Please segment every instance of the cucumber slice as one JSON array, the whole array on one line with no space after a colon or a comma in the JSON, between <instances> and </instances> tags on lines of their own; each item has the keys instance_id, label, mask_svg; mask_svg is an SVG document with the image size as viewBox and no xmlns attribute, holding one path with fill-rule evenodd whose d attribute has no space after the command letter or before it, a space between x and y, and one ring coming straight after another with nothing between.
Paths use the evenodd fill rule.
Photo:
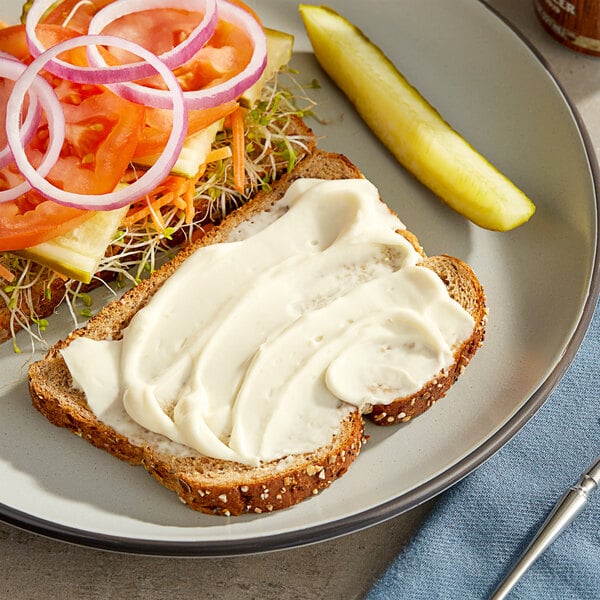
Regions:
<instances>
[{"instance_id":1,"label":"cucumber slice","mask_svg":"<svg viewBox=\"0 0 600 600\"><path fill-rule=\"evenodd\" d=\"M267 41L267 64L265 69L259 80L252 85L240 98L240 104L247 108L252 108L260 97L264 86L280 69L288 64L291 58L293 49L294 37L290 34L273 29L265 28L265 32Z\"/></svg>"},{"instance_id":2,"label":"cucumber slice","mask_svg":"<svg viewBox=\"0 0 600 600\"><path fill-rule=\"evenodd\" d=\"M116 210L98 212L89 219L68 233L32 247L14 252L16 254L33 260L52 269L65 276L85 283L89 283L106 251L128 210L127 206Z\"/></svg>"},{"instance_id":3,"label":"cucumber slice","mask_svg":"<svg viewBox=\"0 0 600 600\"><path fill-rule=\"evenodd\" d=\"M394 155L399 162L452 208L479 226L493 230L504 231L512 229L527 221L536 209L530 199L458 134L405 78L382 52L356 27L336 12L326 7L301 4L299 9L317 60L325 71L347 96L369 127Z\"/></svg>"},{"instance_id":4,"label":"cucumber slice","mask_svg":"<svg viewBox=\"0 0 600 600\"><path fill-rule=\"evenodd\" d=\"M206 161L207 156L211 150L212 146L217 134L223 128L223 118L210 125L200 131L187 137L180 152L179 156L171 171L174 174L190 178L195 176L199 169ZM135 158L135 164L140 166L151 167L158 159L160 155L153 155L151 156Z\"/></svg>"}]
</instances>

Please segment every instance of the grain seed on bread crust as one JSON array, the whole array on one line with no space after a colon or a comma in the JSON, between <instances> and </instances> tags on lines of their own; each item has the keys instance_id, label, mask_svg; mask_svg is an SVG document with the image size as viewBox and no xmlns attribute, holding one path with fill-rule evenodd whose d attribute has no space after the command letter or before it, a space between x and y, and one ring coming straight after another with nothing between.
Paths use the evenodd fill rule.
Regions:
<instances>
[{"instance_id":1,"label":"grain seed on bread crust","mask_svg":"<svg viewBox=\"0 0 600 600\"><path fill-rule=\"evenodd\" d=\"M364 422L358 411L351 411L340 425L340 430L329 444L313 452L284 458L256 467L206 457L192 451L186 456L169 455L152 444L129 439L100 421L86 405L84 393L72 388L70 374L57 349L42 361L35 363L30 380L30 388L33 405L54 425L67 428L93 445L134 466L142 465L156 481L177 493L180 499L192 509L205 513L232 516L248 513L261 513L289 507L320 492L345 473L358 455L363 441Z\"/></svg>"},{"instance_id":2,"label":"grain seed on bread crust","mask_svg":"<svg viewBox=\"0 0 600 600\"><path fill-rule=\"evenodd\" d=\"M454 363L447 369L441 372L416 393L406 397L397 399L387 405L374 405L367 416L375 424L384 426L407 422L426 411L445 395L465 369L478 349L483 344L488 312L483 288L470 266L457 258L446 255L427 257L420 266L430 269L436 273L444 283L451 298L458 302L472 317L475 323L472 335L454 350Z\"/></svg>"}]
</instances>

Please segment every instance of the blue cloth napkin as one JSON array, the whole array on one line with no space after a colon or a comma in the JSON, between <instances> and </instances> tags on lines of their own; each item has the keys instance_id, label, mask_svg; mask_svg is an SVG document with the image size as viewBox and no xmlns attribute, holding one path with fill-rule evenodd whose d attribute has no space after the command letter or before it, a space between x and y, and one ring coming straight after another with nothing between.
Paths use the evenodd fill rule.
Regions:
<instances>
[{"instance_id":1,"label":"blue cloth napkin","mask_svg":"<svg viewBox=\"0 0 600 600\"><path fill-rule=\"evenodd\" d=\"M400 599L476 600L488 598L516 559L521 555L559 498L581 475L600 453L600 304L586 336L572 364L540 410L512 440L474 472L441 496L423 525L405 549L390 565L368 595L368 600ZM600 489L591 495L591 500L575 521L538 560L512 591L509 599L582 600L600 599Z\"/></svg>"}]
</instances>

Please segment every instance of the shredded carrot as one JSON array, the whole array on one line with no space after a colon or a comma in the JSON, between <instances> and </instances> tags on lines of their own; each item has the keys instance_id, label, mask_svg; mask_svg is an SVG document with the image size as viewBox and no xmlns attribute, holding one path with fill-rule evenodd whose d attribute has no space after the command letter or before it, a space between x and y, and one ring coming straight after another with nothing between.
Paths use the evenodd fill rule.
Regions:
<instances>
[{"instance_id":1,"label":"shredded carrot","mask_svg":"<svg viewBox=\"0 0 600 600\"><path fill-rule=\"evenodd\" d=\"M185 188L183 192L182 197L185 203L185 220L186 224L191 224L195 215L195 208L194 204L195 188L198 181L204 174L206 170L206 162L199 169L194 178L188 179L185 183Z\"/></svg>"},{"instance_id":2,"label":"shredded carrot","mask_svg":"<svg viewBox=\"0 0 600 600\"><path fill-rule=\"evenodd\" d=\"M164 227L164 222L161 217L157 218L160 213L160 208L172 202L174 197L173 192L167 192L152 200L150 194L146 198L146 205L132 212L124 219L123 224L126 227L130 227L137 222L150 216L153 220L155 225L160 232Z\"/></svg>"},{"instance_id":3,"label":"shredded carrot","mask_svg":"<svg viewBox=\"0 0 600 600\"><path fill-rule=\"evenodd\" d=\"M194 202L196 185L199 179L205 174L208 163L228 158L233 155L232 148L228 146L222 147L208 152L204 165L203 163L194 177L189 178L172 175L168 177L154 190L143 199L132 206L123 222L123 226L128 228L145 219L150 219L158 232L165 229L165 223L160 210L168 205L172 205L183 212L186 224L192 224L195 214L195 207ZM243 171L242 171L241 189L243 192ZM243 121L242 124L242 147L243 151ZM243 170L243 153L242 155L242 168Z\"/></svg>"},{"instance_id":4,"label":"shredded carrot","mask_svg":"<svg viewBox=\"0 0 600 600\"><path fill-rule=\"evenodd\" d=\"M150 201L149 197L146 198L147 206L149 210L149 215L153 222L155 228L158 232L165 230L165 223L160 211L160 207L170 203L173 199L173 194L169 192L160 198L160 199L153 202Z\"/></svg>"},{"instance_id":5,"label":"shredded carrot","mask_svg":"<svg viewBox=\"0 0 600 600\"><path fill-rule=\"evenodd\" d=\"M230 120L232 132L232 147L233 165L234 187L240 193L244 193L245 173L244 161L245 155L244 130L243 113L243 109L239 106L235 111L230 114Z\"/></svg>"},{"instance_id":6,"label":"shredded carrot","mask_svg":"<svg viewBox=\"0 0 600 600\"><path fill-rule=\"evenodd\" d=\"M4 279L8 282L11 283L15 278L15 274L11 272L8 268L3 265L1 261L0 262L0 277Z\"/></svg>"},{"instance_id":7,"label":"shredded carrot","mask_svg":"<svg viewBox=\"0 0 600 600\"><path fill-rule=\"evenodd\" d=\"M189 225L193 222L193 220L195 213L195 209L193 201L194 196L193 191L188 189L184 194L185 206L184 210L185 214L185 223Z\"/></svg>"},{"instance_id":8,"label":"shredded carrot","mask_svg":"<svg viewBox=\"0 0 600 600\"><path fill-rule=\"evenodd\" d=\"M127 228L142 220L150 218L156 230L161 231L166 227L161 211L165 206L172 205L183 212L186 224L192 223L195 215L195 208L194 204L195 190L198 180L205 174L207 164L203 164L194 177L190 178L173 175L168 177L152 192L131 207L122 225Z\"/></svg>"},{"instance_id":9,"label":"shredded carrot","mask_svg":"<svg viewBox=\"0 0 600 600\"><path fill-rule=\"evenodd\" d=\"M210 151L207 155L205 163L217 162L216 161L231 157L232 155L231 146L223 146L223 147Z\"/></svg>"},{"instance_id":10,"label":"shredded carrot","mask_svg":"<svg viewBox=\"0 0 600 600\"><path fill-rule=\"evenodd\" d=\"M183 196L176 196L173 200L173 202L174 206L180 210L185 210L187 207L187 203Z\"/></svg>"}]
</instances>

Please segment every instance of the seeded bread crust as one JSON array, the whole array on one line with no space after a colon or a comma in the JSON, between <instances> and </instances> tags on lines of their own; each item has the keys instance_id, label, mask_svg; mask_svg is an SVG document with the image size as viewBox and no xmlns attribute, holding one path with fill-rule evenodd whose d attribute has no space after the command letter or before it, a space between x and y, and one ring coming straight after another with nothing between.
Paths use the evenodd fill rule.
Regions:
<instances>
[{"instance_id":1,"label":"seeded bread crust","mask_svg":"<svg viewBox=\"0 0 600 600\"><path fill-rule=\"evenodd\" d=\"M373 423L384 426L407 422L426 411L445 395L465 369L478 349L483 345L488 312L483 288L470 266L457 258L446 255L427 257L420 265L435 272L445 284L450 296L462 306L474 319L473 334L453 351L455 362L447 369L442 371L415 394L403 398L399 398L387 405L374 405L367 416Z\"/></svg>"},{"instance_id":2,"label":"seeded bread crust","mask_svg":"<svg viewBox=\"0 0 600 600\"><path fill-rule=\"evenodd\" d=\"M97 419L86 403L84 394L72 388L70 374L58 350L52 350L48 357L32 366L30 374L30 388L34 407L42 413L54 425L66 428L93 445L134 466L142 465L156 481L178 494L180 500L193 509L204 513L228 516L235 516L245 513L265 513L289 507L320 492L345 473L360 451L363 440L364 421L358 411L351 411L340 424L340 429L329 444L313 452L285 458L257 467L251 467L238 463L209 458L188 450L188 456L172 455L160 450L157 444L129 439ZM152 433L150 440L161 436Z\"/></svg>"},{"instance_id":3,"label":"seeded bread crust","mask_svg":"<svg viewBox=\"0 0 600 600\"><path fill-rule=\"evenodd\" d=\"M134 314L145 305L161 285L191 253L201 246L226 241L239 225L252 219L254 215L272 210L275 203L282 198L291 181L304 177L331 179L361 178L359 170L343 155L316 150L297 165L292 173L283 175L270 192L261 192L250 202L233 213L219 226L177 254L174 259L120 299L106 306L82 328L75 331L48 351L45 358L31 365L29 372L29 384L33 405L55 425L67 428L96 446L133 465L143 465L156 480L179 495L180 499L193 509L211 514L232 515L267 512L291 506L323 490L344 473L357 456L364 440L364 417L356 410L350 411L340 424L339 432L328 445L314 452L285 458L256 468L200 456L173 456L160 451L159 446L151 441L157 436L148 432L148 440L143 442L127 439L96 418L87 405L84 394L72 387L72 379L59 351L80 335L96 339L118 339ZM423 256L423 267L432 268L446 284L452 296L471 312L476 322L473 334L456 352L456 364L424 387L418 395L398 400L387 406L374 405L369 416L376 424L390 424L405 421L424 411L443 395L462 371L482 341L487 312L482 288L472 270L463 262L448 256L427 258L414 235L406 231L399 231Z\"/></svg>"}]
</instances>

